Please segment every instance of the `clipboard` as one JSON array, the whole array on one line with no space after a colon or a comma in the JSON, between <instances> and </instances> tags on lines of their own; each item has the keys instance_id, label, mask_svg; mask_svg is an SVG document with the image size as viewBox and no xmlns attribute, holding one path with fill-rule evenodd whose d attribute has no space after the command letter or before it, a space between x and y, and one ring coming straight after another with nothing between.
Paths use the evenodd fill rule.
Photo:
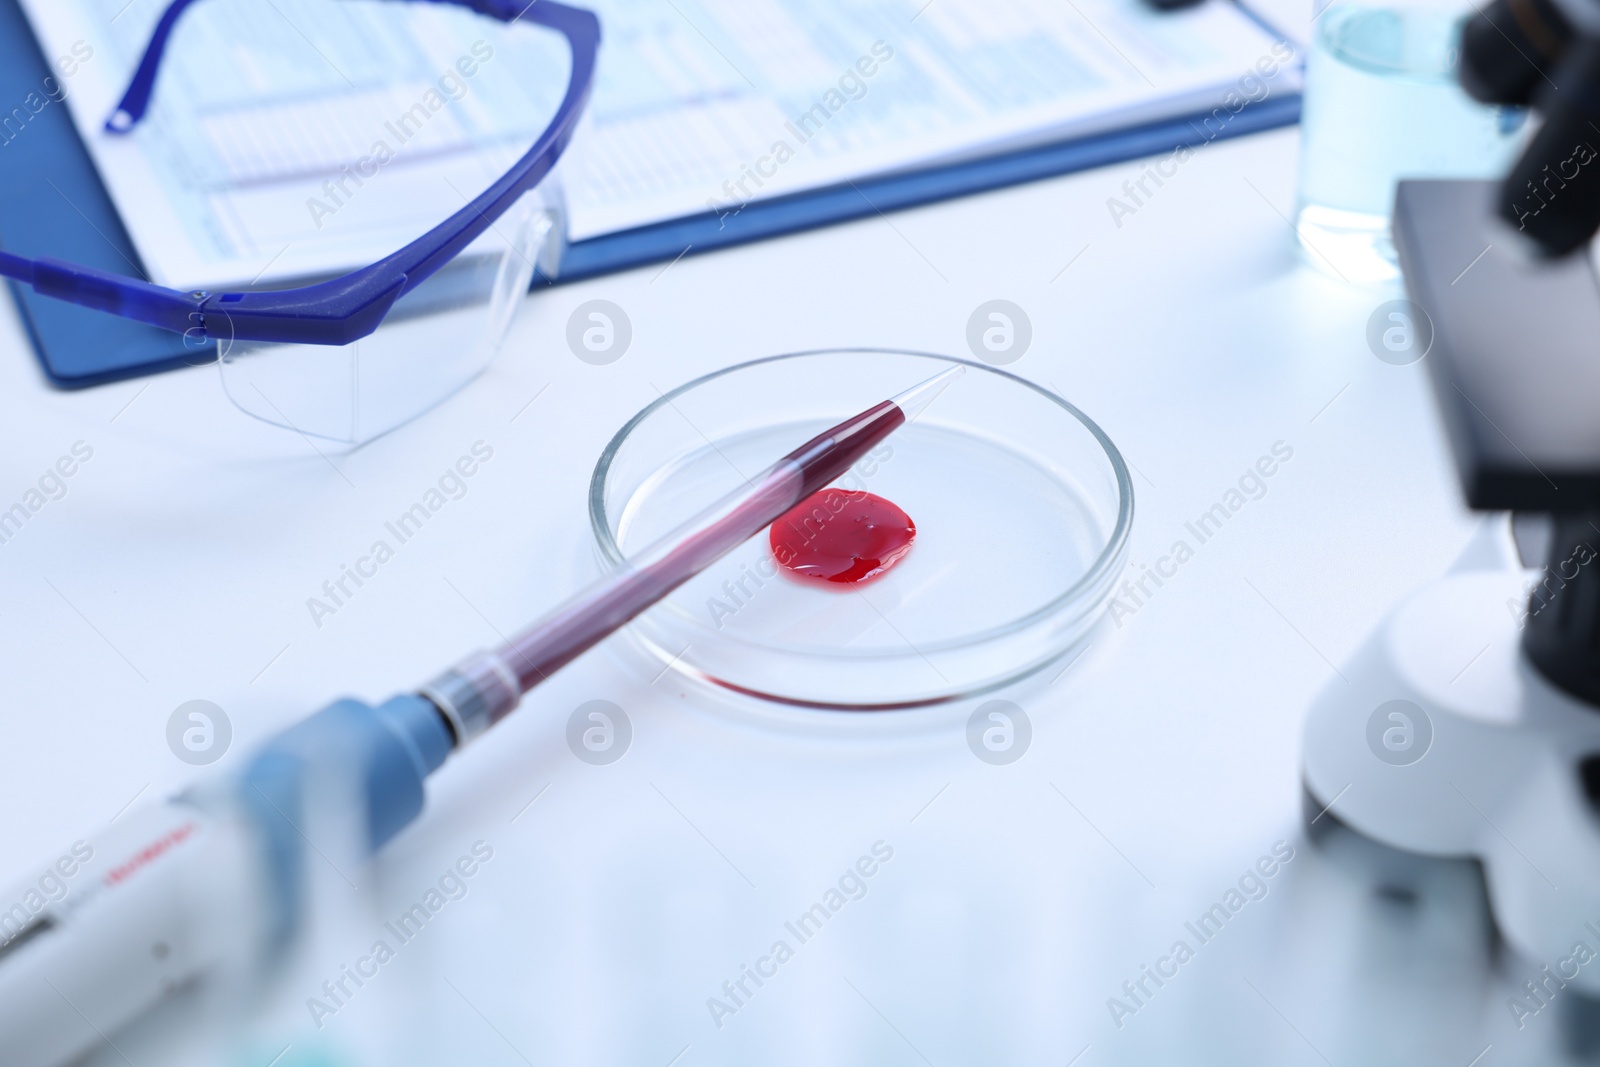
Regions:
<instances>
[{"instance_id":1,"label":"clipboard","mask_svg":"<svg viewBox=\"0 0 1600 1067\"><path fill-rule=\"evenodd\" d=\"M567 244L555 276L535 275L533 290L559 284L925 204L1295 124L1300 120L1301 95L1284 93L1247 104L1214 134L1202 124L1205 112L1020 150L753 202L734 214L706 212ZM115 272L145 277L143 265L64 103L50 98L36 113L23 104L20 124L0 112L0 248L26 256L52 256ZM11 294L47 380L61 388L82 388L206 362L175 333L49 299L11 281ZM0 102L47 98L44 79L56 77L16 0L0 0Z\"/></svg>"}]
</instances>

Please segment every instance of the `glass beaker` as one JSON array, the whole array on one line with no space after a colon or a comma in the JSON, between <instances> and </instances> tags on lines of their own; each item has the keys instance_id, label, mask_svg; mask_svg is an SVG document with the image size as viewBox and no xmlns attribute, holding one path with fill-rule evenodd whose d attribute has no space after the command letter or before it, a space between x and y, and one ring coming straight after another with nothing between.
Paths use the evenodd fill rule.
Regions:
<instances>
[{"instance_id":1,"label":"glass beaker","mask_svg":"<svg viewBox=\"0 0 1600 1067\"><path fill-rule=\"evenodd\" d=\"M1315 15L1306 72L1296 226L1302 246L1311 262L1353 283L1379 282L1399 276L1390 227L1395 183L1402 178L1489 178L1503 176L1524 144L1525 113L1522 109L1487 106L1472 100L1457 82L1457 67L1462 26L1472 7L1454 0L1333 0Z\"/></svg>"}]
</instances>

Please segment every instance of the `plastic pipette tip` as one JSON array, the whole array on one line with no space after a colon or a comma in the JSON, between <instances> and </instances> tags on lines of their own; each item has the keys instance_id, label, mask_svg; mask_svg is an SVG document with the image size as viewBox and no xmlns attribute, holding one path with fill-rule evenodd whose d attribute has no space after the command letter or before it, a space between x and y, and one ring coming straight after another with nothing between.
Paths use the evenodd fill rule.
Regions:
<instances>
[{"instance_id":1,"label":"plastic pipette tip","mask_svg":"<svg viewBox=\"0 0 1600 1067\"><path fill-rule=\"evenodd\" d=\"M890 399L902 412L907 422L911 421L930 405L937 396L954 381L965 373L967 367L957 364Z\"/></svg>"}]
</instances>

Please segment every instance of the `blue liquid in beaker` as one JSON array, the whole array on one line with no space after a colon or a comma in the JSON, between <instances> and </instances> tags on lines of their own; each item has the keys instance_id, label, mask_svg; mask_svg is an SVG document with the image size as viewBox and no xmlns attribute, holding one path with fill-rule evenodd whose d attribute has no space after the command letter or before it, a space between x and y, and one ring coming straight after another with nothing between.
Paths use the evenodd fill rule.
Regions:
<instances>
[{"instance_id":1,"label":"blue liquid in beaker","mask_svg":"<svg viewBox=\"0 0 1600 1067\"><path fill-rule=\"evenodd\" d=\"M1310 260L1354 282L1377 281L1397 276L1389 223L1396 181L1402 178L1489 178L1504 175L1523 143L1524 112L1474 102L1457 83L1456 70L1462 15L1428 7L1396 8L1337 2L1316 20L1307 66L1297 227Z\"/></svg>"}]
</instances>

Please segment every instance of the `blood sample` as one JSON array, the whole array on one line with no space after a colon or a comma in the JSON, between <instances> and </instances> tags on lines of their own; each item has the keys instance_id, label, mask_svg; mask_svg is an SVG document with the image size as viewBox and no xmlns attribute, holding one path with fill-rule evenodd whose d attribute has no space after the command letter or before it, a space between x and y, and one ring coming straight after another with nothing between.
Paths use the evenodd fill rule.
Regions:
<instances>
[{"instance_id":1,"label":"blood sample","mask_svg":"<svg viewBox=\"0 0 1600 1067\"><path fill-rule=\"evenodd\" d=\"M909 552L916 535L916 526L904 510L888 500L868 492L828 488L811 494L771 525L768 539L775 561L796 578L809 582L856 584L879 577Z\"/></svg>"}]
</instances>

